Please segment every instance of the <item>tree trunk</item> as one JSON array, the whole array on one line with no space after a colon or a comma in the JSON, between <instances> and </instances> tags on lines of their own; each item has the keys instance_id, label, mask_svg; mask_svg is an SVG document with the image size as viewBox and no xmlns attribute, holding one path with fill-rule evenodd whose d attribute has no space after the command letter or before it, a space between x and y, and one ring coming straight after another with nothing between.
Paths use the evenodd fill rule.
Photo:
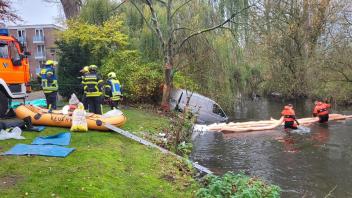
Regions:
<instances>
[{"instance_id":1,"label":"tree trunk","mask_svg":"<svg viewBox=\"0 0 352 198\"><path fill-rule=\"evenodd\" d=\"M82 5L82 1L80 0L60 0L63 8L66 19L70 19L75 17L78 16L80 9Z\"/></svg>"},{"instance_id":2,"label":"tree trunk","mask_svg":"<svg viewBox=\"0 0 352 198\"><path fill-rule=\"evenodd\" d=\"M165 82L164 84L162 101L161 106L164 111L169 111L170 109L169 105L169 101L172 85L172 71L173 67L174 51L173 40L174 42L174 27L172 19L172 12L173 2L174 1L170 0L167 3L167 42L164 49L165 59L164 76Z\"/></svg>"},{"instance_id":3,"label":"tree trunk","mask_svg":"<svg viewBox=\"0 0 352 198\"><path fill-rule=\"evenodd\" d=\"M164 71L164 75L165 79L163 89L163 93L161 105L162 109L166 112L170 110L169 104L169 100L172 86L172 78L171 74L172 68L172 64L170 63L166 63L165 66Z\"/></svg>"}]
</instances>

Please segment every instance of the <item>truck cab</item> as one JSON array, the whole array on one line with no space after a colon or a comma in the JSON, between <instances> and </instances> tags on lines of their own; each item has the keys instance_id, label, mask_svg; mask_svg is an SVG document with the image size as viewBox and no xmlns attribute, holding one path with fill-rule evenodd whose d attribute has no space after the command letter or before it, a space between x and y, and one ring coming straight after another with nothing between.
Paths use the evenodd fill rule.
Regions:
<instances>
[{"instance_id":1,"label":"truck cab","mask_svg":"<svg viewBox=\"0 0 352 198\"><path fill-rule=\"evenodd\" d=\"M6 113L8 111L9 105L12 99L25 99L25 98L30 90L29 84L30 80L30 71L29 64L27 56L30 53L24 52L22 47L15 37L9 35L8 30L0 27L0 117L3 117Z\"/></svg>"}]
</instances>

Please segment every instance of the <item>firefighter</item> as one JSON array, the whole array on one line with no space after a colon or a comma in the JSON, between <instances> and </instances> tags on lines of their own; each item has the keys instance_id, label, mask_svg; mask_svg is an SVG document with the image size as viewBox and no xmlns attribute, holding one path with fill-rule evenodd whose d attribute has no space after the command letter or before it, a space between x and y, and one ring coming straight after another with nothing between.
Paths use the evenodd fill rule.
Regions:
<instances>
[{"instance_id":1,"label":"firefighter","mask_svg":"<svg viewBox=\"0 0 352 198\"><path fill-rule=\"evenodd\" d=\"M102 89L103 81L100 76L97 72L97 66L95 65L90 65L89 68L89 73L85 75L84 79L83 79L82 83L84 87L84 91L86 94L86 100L88 104L88 108L90 112L97 114L102 114Z\"/></svg>"},{"instance_id":2,"label":"firefighter","mask_svg":"<svg viewBox=\"0 0 352 198\"><path fill-rule=\"evenodd\" d=\"M284 108L281 114L284 118L284 126L285 130L289 128L292 129L297 129L297 125L299 125L298 121L296 120L295 113L294 109L292 104L287 104L289 105L284 106Z\"/></svg>"},{"instance_id":3,"label":"firefighter","mask_svg":"<svg viewBox=\"0 0 352 198\"><path fill-rule=\"evenodd\" d=\"M55 70L54 65L55 67L54 61L50 60L47 60L45 64L44 68L42 68L38 77L39 80L46 98L47 108L48 108L50 112L58 107L57 106L57 93L58 89L57 78L55 74Z\"/></svg>"},{"instance_id":4,"label":"firefighter","mask_svg":"<svg viewBox=\"0 0 352 198\"><path fill-rule=\"evenodd\" d=\"M84 66L80 71L80 73L83 75L79 78L81 79L81 83L83 86L83 83L85 76L89 74L89 66ZM82 102L84 106L85 109L88 109L88 104L86 98L86 92L84 91L84 87L82 87L83 92L82 95L83 93L82 98Z\"/></svg>"},{"instance_id":5,"label":"firefighter","mask_svg":"<svg viewBox=\"0 0 352 198\"><path fill-rule=\"evenodd\" d=\"M118 107L118 105L122 95L121 92L121 86L119 80L116 79L116 73L112 72L111 71L108 75L108 79L106 83L104 93L105 91L105 99L106 97L109 101L109 102L111 109L117 109Z\"/></svg>"},{"instance_id":6,"label":"firefighter","mask_svg":"<svg viewBox=\"0 0 352 198\"><path fill-rule=\"evenodd\" d=\"M329 118L329 113L328 109L332 106L331 105L323 102L317 101L315 101L315 106L313 112L313 116L316 117L318 116L319 120L319 123L324 123L328 122Z\"/></svg>"}]
</instances>

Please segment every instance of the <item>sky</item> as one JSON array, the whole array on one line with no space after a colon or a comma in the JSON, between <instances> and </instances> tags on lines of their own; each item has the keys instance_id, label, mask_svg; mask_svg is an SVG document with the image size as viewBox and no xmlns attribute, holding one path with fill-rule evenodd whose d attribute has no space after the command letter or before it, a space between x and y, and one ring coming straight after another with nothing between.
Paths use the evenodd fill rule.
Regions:
<instances>
[{"instance_id":1,"label":"sky","mask_svg":"<svg viewBox=\"0 0 352 198\"><path fill-rule=\"evenodd\" d=\"M21 21L17 22L18 25L22 25L43 24L59 24L59 19L63 17L63 12L60 8L61 4L55 3L49 3L44 0L11 0L13 10L21 17L23 21ZM53 1L55 0L51 0L49 1Z\"/></svg>"}]
</instances>

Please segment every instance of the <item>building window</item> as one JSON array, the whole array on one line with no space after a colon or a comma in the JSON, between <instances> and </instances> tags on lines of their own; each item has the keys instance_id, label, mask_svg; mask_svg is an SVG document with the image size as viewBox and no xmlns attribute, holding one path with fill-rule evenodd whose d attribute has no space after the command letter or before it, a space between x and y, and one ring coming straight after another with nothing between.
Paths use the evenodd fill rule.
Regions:
<instances>
[{"instance_id":1,"label":"building window","mask_svg":"<svg viewBox=\"0 0 352 198\"><path fill-rule=\"evenodd\" d=\"M44 45L37 45L37 54L40 54L44 55L45 53L45 49Z\"/></svg>"},{"instance_id":2,"label":"building window","mask_svg":"<svg viewBox=\"0 0 352 198\"><path fill-rule=\"evenodd\" d=\"M44 35L43 29L36 29L35 32L35 36L38 37L43 37Z\"/></svg>"},{"instance_id":3,"label":"building window","mask_svg":"<svg viewBox=\"0 0 352 198\"><path fill-rule=\"evenodd\" d=\"M24 38L26 33L25 34L25 30L17 30L17 33L18 37Z\"/></svg>"}]
</instances>

